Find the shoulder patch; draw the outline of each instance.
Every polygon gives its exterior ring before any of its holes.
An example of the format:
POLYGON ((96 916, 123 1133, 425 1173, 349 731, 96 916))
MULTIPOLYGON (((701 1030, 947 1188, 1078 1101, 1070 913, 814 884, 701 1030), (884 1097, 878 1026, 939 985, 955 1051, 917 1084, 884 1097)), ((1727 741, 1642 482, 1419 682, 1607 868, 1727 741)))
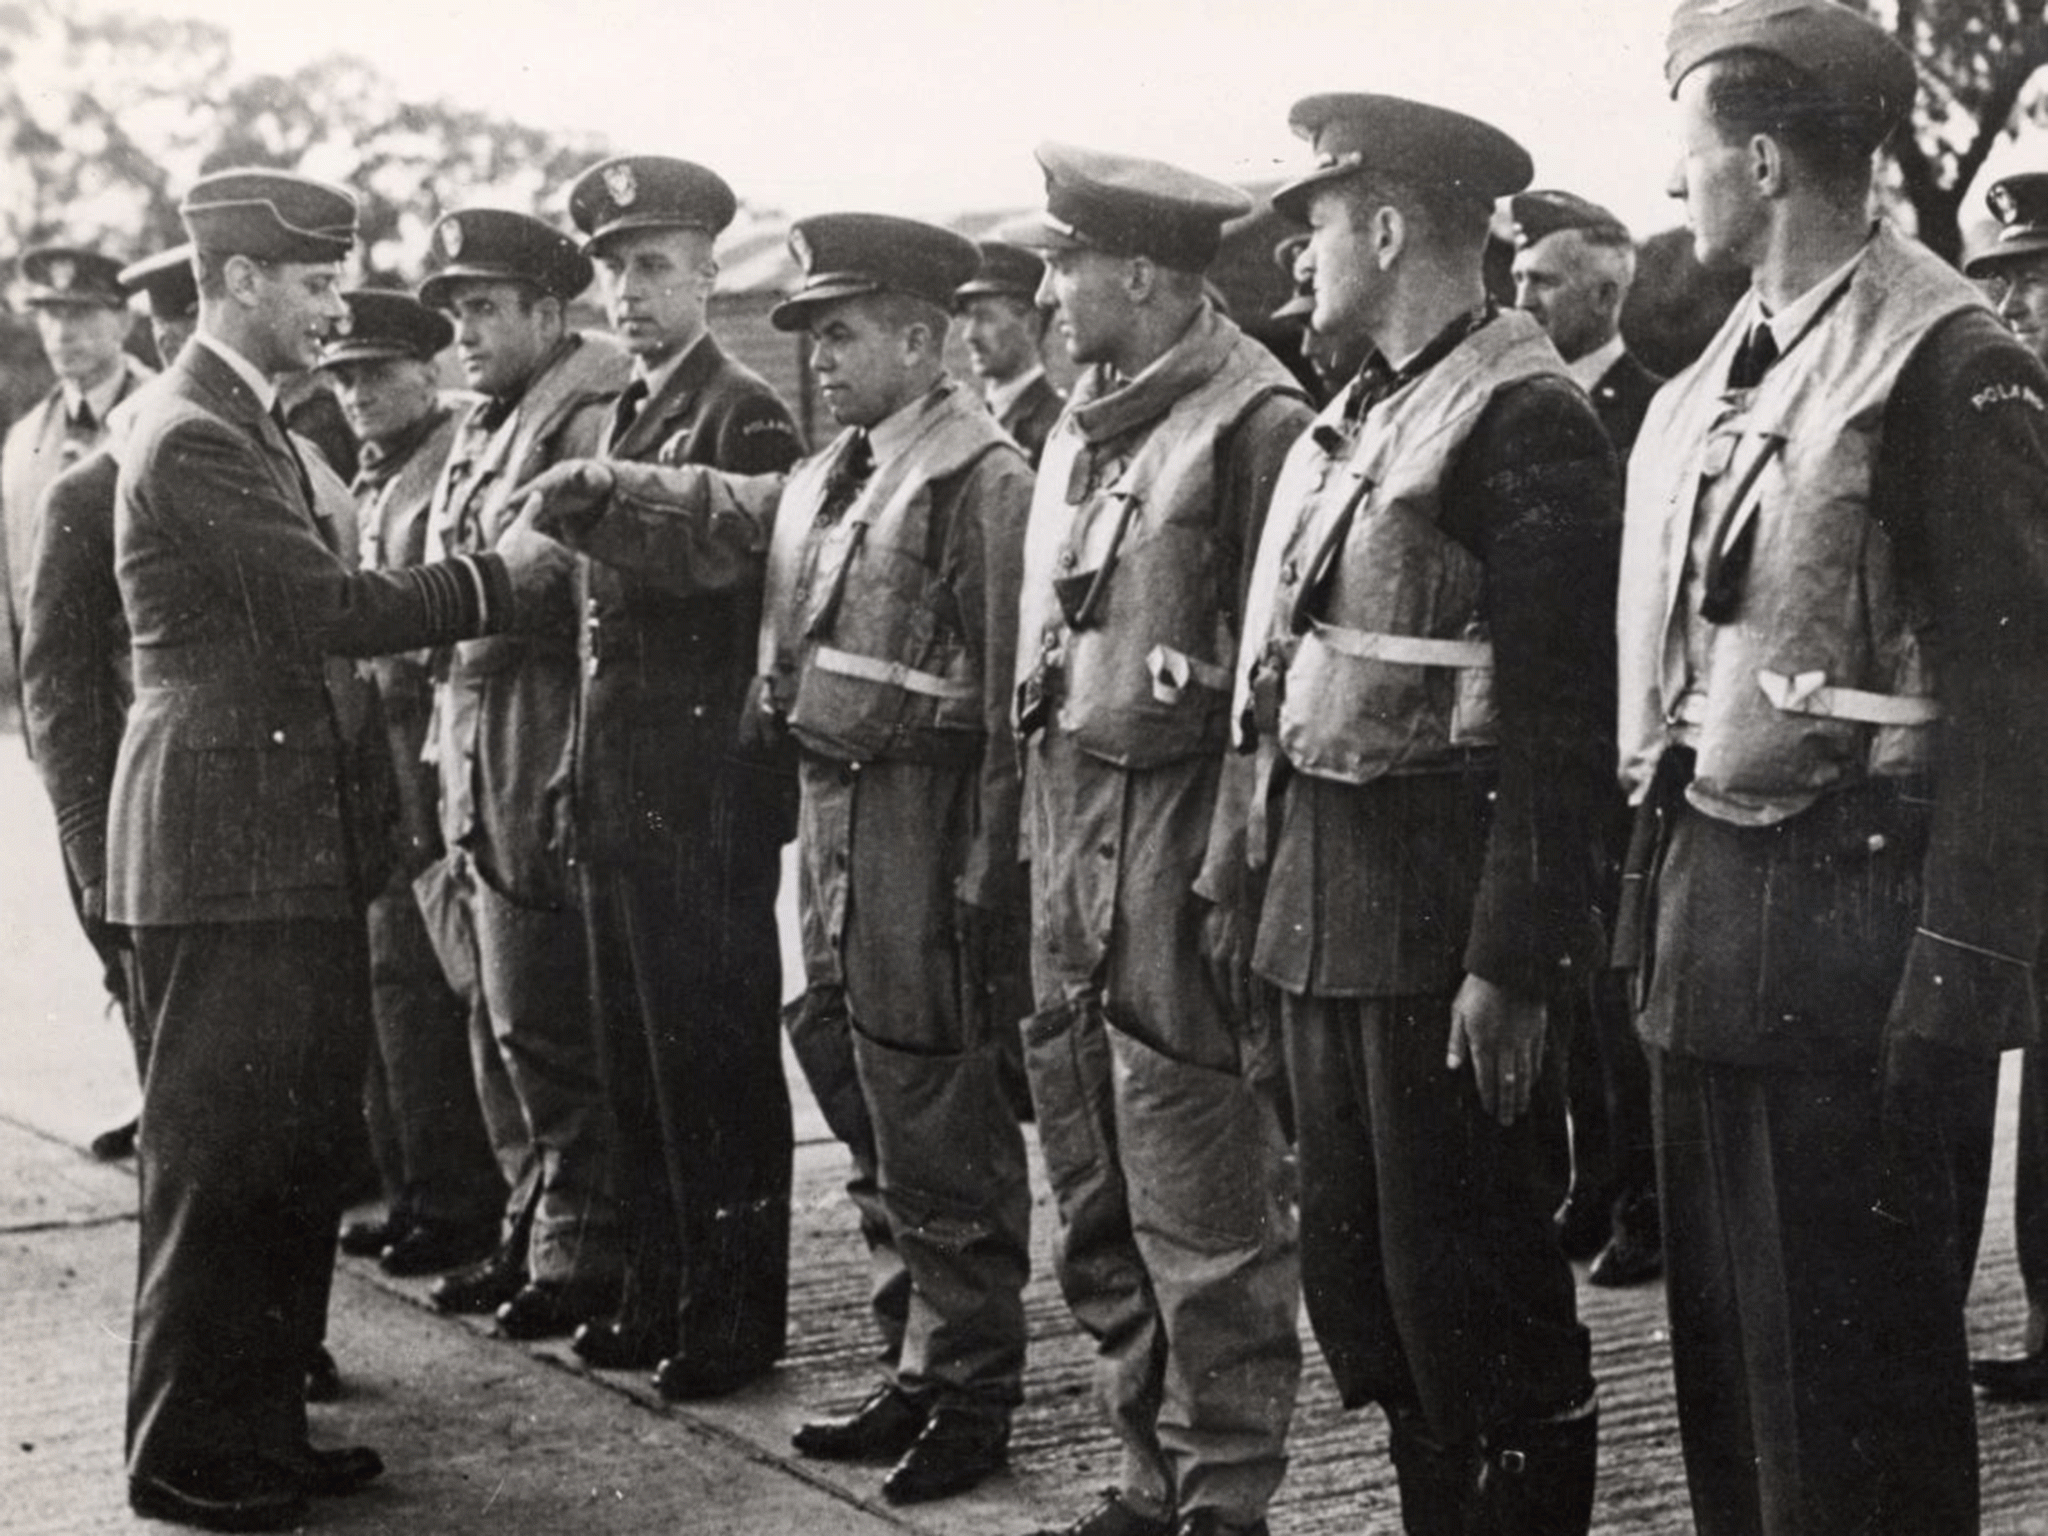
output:
POLYGON ((1975 391, 1970 398, 1973 409, 1982 414, 2000 405, 2011 403, 2023 403, 2038 414, 2048 414, 2048 406, 2032 384, 2024 381, 2006 381, 1988 384, 1975 391))
POLYGON ((748 420, 741 427, 742 435, 749 436, 765 433, 771 433, 778 436, 792 436, 794 430, 791 424, 778 416, 763 416, 748 420))

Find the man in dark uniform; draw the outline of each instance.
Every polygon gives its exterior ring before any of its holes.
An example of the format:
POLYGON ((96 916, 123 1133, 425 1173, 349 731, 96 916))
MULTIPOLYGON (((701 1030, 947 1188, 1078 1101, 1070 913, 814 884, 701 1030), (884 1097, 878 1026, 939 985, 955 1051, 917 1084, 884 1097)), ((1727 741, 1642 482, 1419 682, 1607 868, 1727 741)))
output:
POLYGON ((1117 1486, 1065 1528, 1073 1534, 1265 1532, 1265 1510, 1281 1478, 1300 1367, 1298 1247, 1285 1194, 1271 1042, 1245 1004, 1242 937, 1249 921, 1236 814, 1243 762, 1227 754, 1227 686, 1247 570, 1280 464, 1311 413, 1287 370, 1213 306, 1205 279, 1227 221, 1251 210, 1242 192, 1159 162, 1047 143, 1036 151, 1046 180, 1044 302, 1083 376, 1048 449, 1034 497, 1017 645, 1032 660, 1017 722, 1026 750, 1025 844, 1033 888, 1034 1011, 1024 1041, 1048 1171, 1059 1205, 1058 1273, 1066 1303, 1097 1344, 1096 1393, 1123 1450, 1117 1486))
POLYGON ((1298 1139, 1304 1286, 1310 1320, 1345 1404, 1384 1410, 1408 1532, 1584 1533, 1590 1521, 1596 1466, 1597 1402, 1571 1274, 1553 1235, 1567 1167, 1560 1049, 1548 1048, 1563 996, 1600 950, 1590 882, 1608 770, 1618 480, 1600 424, 1536 322, 1487 298, 1482 267, 1493 200, 1527 185, 1528 154, 1495 127, 1437 107, 1385 96, 1336 94, 1297 102, 1289 123, 1315 146, 1319 168, 1275 193, 1275 209, 1309 228, 1316 329, 1370 336, 1374 354, 1290 456, 1258 556, 1240 672, 1240 722, 1255 728, 1261 771, 1249 848, 1268 882, 1252 964, 1280 992, 1298 1139))
MULTIPOLYGON (((1570 998, 1566 1089, 1571 1127, 1573 1183, 1559 1217, 1560 1238, 1568 1258, 1592 1260, 1588 1281, 1609 1287, 1642 1283, 1662 1273, 1662 1258, 1647 1061, 1634 1034, 1624 972, 1603 964, 1591 970, 1570 998)), ((1590 396, 1623 469, 1652 396, 1663 381, 1627 350, 1618 323, 1635 270, 1635 248, 1626 227, 1608 211, 1567 191, 1531 190, 1510 198, 1516 249, 1513 264, 1516 304, 1543 327, 1573 377, 1590 396)), ((1626 841, 1627 808, 1616 791, 1599 903, 1611 923, 1616 908, 1620 857, 1626 841)))
POLYGON ((119 454, 117 568, 132 633, 135 691, 115 774, 108 838, 108 918, 134 931, 136 994, 152 1033, 141 1130, 140 1264, 129 1387, 129 1502, 146 1516, 221 1529, 278 1529, 303 1519, 306 1495, 350 1492, 382 1469, 367 1448, 317 1452, 307 1444, 302 1363, 323 1325, 340 1205, 337 1157, 363 1081, 366 966, 362 905, 382 878, 354 757, 337 724, 350 672, 337 656, 427 645, 503 627, 567 575, 567 557, 542 539, 398 573, 352 572, 315 509, 312 479, 276 413, 272 378, 312 364, 319 341, 342 316, 338 265, 353 244, 355 201, 340 189, 277 171, 221 171, 196 183, 180 210, 197 247, 200 331, 141 407, 119 454))
MULTIPOLYGON (((101 962, 103 985, 122 1016, 137 1062, 139 1082, 147 1071, 147 1037, 132 999, 127 936, 105 921, 106 826, 109 789, 132 691, 127 628, 114 567, 114 511, 117 471, 110 433, 133 412, 132 394, 110 414, 109 441, 49 484, 37 515, 21 641, 21 680, 27 744, 55 811, 73 909, 101 962)), ((123 268, 117 278, 124 291, 147 293, 158 357, 167 363, 175 358, 196 324, 198 296, 187 244, 123 268)), ((136 1123, 131 1119, 94 1137, 90 1151, 102 1161, 128 1157, 134 1150, 136 1123)))
POLYGON ((1031 473, 1014 444, 944 370, 951 295, 975 268, 973 244, 943 229, 886 215, 838 214, 799 220, 789 236, 805 285, 770 316, 779 329, 808 329, 826 403, 848 430, 782 479, 619 463, 563 466, 535 485, 540 522, 589 554, 690 593, 755 586, 769 547, 760 658, 767 706, 785 718, 801 747, 800 848, 804 921, 829 944, 844 979, 861 1095, 875 1138, 880 1200, 912 1284, 902 1345, 889 1379, 848 1417, 806 1423, 794 1437, 799 1453, 833 1460, 896 1461, 881 1490, 893 1504, 933 1500, 969 1489, 1005 1464, 1012 1411, 1021 1398, 1029 1199, 1021 1135, 1001 1091, 986 964, 987 940, 1022 903, 1016 854, 1017 772, 1008 732, 1016 585, 1031 473))
POLYGON ((1677 102, 1681 158, 1673 177, 1703 266, 1747 271, 1751 287, 1699 359, 1656 396, 1631 460, 1620 613, 1620 764, 1640 813, 1630 872, 1643 887, 1639 1029, 1651 1052, 1677 1408, 1693 1511, 1703 1533, 1976 1532, 1979 1506, 1974 1409, 1968 1374, 1956 1156, 1989 1133, 1999 1051, 2035 1038, 2034 972, 2048 899, 2048 374, 1963 277, 1868 214, 1873 150, 1907 120, 1918 82, 1912 59, 1877 25, 1831 0, 1687 0, 1673 17, 1665 75, 1677 102))
MULTIPOLYGON (((581 670, 573 597, 567 592, 544 626, 456 646, 439 681, 430 746, 439 766, 442 828, 449 855, 435 883, 455 894, 436 911, 446 924, 435 945, 458 960, 449 975, 473 981, 472 1020, 496 1048, 475 1043, 479 1097, 511 1189, 498 1251, 480 1266, 443 1277, 429 1295, 443 1311, 495 1313, 500 1333, 518 1339, 564 1334, 616 1310, 620 1267, 611 1112, 600 1069, 584 929, 574 885, 565 774, 581 670), (502 1088, 509 1084, 517 1112, 507 1117, 502 1088)), ((492 549, 514 524, 516 486, 558 460, 594 454, 630 371, 627 355, 610 337, 580 334, 567 325, 567 305, 591 283, 595 269, 567 235, 528 214, 473 208, 443 216, 434 229, 432 270, 418 293, 421 302, 452 317, 464 380, 483 397, 464 418, 435 494, 429 537, 451 551, 492 549)))
MULTIPOLYGON (((2019 1267, 2028 1304, 2019 1357, 1973 1360, 1971 1376, 1987 1397, 1999 1400, 2048 1401, 2048 1047, 2034 1046, 2024 1052, 2017 1142, 2014 1214, 2019 1267)), ((1979 282, 2018 341, 2048 365, 2048 172, 2007 176, 1994 184, 1986 197, 1996 219, 1995 233, 1972 253, 1966 251, 1965 275, 1979 282)), ((1989 1158, 1984 1159, 1985 1185, 1988 1193, 1989 1158)))
POLYGON ((0 561, 7 575, 4 591, 12 659, 17 667, 27 604, 27 583, 35 542, 37 507, 46 488, 61 472, 84 459, 105 441, 108 413, 151 375, 151 371, 123 350, 132 320, 118 262, 93 250, 72 246, 45 246, 24 253, 17 263, 23 291, 19 302, 34 311, 40 341, 58 381, 40 401, 8 429, 0 455, 0 561))
POLYGON ((1041 354, 1047 317, 1036 304, 1044 262, 1029 249, 1002 241, 979 242, 979 264, 974 275, 955 292, 954 307, 971 368, 983 386, 985 398, 999 425, 1019 443, 1034 469, 1041 458, 1045 441, 1064 406, 1061 395, 1046 376, 1041 354))
MULTIPOLYGON (((474 1261, 490 1250, 506 1192, 485 1138, 470 1061, 467 1007, 450 987, 438 963, 411 882, 442 855, 434 768, 422 760, 433 696, 427 657, 405 652, 367 660, 358 667, 376 693, 378 721, 391 761, 390 876, 369 905, 368 920, 374 1038, 365 1098, 372 1143, 388 1202, 385 1216, 343 1227, 342 1251, 376 1258, 387 1274, 415 1276, 474 1261)), ((401 292, 361 291, 345 294, 349 326, 325 342, 319 360, 360 451, 354 484, 362 569, 399 571, 425 559, 429 503, 455 437, 455 413, 440 399, 436 359, 454 338, 449 321, 401 292)))
MULTIPOLYGON (((779 1054, 780 952, 774 914, 782 843, 795 833, 794 752, 769 740, 750 698, 761 606, 759 589, 684 597, 608 564, 579 565, 582 674, 571 769, 572 812, 606 1081, 616 1121, 625 1278, 618 1314, 579 1329, 574 1349, 600 1368, 657 1367, 656 1385, 669 1400, 722 1395, 763 1373, 782 1355, 785 1330, 792 1154, 790 1105, 779 1054)), ((738 209, 733 192, 715 172, 684 160, 639 155, 607 160, 578 177, 568 210, 599 268, 613 328, 633 356, 633 372, 600 445, 606 458, 666 464, 697 463, 744 475, 785 471, 802 451, 789 410, 762 379, 726 356, 707 327, 706 309, 717 275, 713 244, 738 209)))

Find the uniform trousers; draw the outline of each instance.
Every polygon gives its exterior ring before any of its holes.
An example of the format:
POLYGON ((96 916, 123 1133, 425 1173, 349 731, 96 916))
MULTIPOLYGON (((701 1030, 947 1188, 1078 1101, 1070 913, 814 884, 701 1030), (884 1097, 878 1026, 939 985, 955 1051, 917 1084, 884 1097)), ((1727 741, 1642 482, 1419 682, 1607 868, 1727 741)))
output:
POLYGON ((306 1441, 305 1364, 324 1333, 348 1145, 357 1128, 367 1045, 367 956, 361 920, 301 920, 135 928, 137 1001, 154 1038, 141 1109, 139 1272, 129 1386, 127 1449, 129 1474, 187 1480, 195 1467, 262 1456, 293 1456, 306 1441))
POLYGON ((854 1064, 874 1141, 879 1201, 911 1285, 895 1379, 904 1392, 971 1411, 1005 1416, 1019 1400, 1026 1339, 1022 1292, 1028 1273, 1029 1194, 1022 1136, 1003 1092, 994 1022, 965 985, 955 934, 955 889, 964 865, 976 767, 889 761, 842 763, 806 751, 800 766, 799 844, 804 888, 845 978, 854 1064))
POLYGON ((745 802, 747 770, 733 770, 704 787, 714 802, 695 835, 653 837, 646 858, 583 864, 583 892, 604 1075, 617 1128, 617 1175, 626 1266, 621 1319, 664 1335, 669 1355, 735 1370, 768 1367, 782 1354, 785 1328, 793 1142, 790 1105, 779 1049, 780 953, 775 924, 781 831, 770 808, 745 802))
POLYGON ((1217 997, 1199 952, 1202 901, 1194 895, 1215 802, 1216 765, 1205 758, 1132 773, 1088 756, 1055 729, 1035 746, 1028 770, 1037 1010, 1026 1029, 1025 1054, 1044 1156, 1061 1217, 1054 1258, 1066 1302, 1097 1345, 1096 1391, 1123 1447, 1121 1486, 1143 1503, 1249 1521, 1261 1516, 1286 1470, 1285 1445, 1299 1379, 1299 1254, 1276 1103, 1259 1070, 1265 1054, 1217 997))
POLYGON ((1304 1287, 1310 1321, 1346 1407, 1378 1402, 1392 1414, 1422 1412, 1432 1438, 1444 1446, 1470 1446, 1491 1430, 1557 1416, 1583 1403, 1593 1390, 1587 1333, 1577 1320, 1573 1273, 1557 1245, 1552 1219, 1569 1177, 1562 1089, 1564 1039, 1552 1039, 1525 1115, 1506 1128, 1483 1110, 1470 1071, 1445 1067, 1450 1005, 1445 998, 1317 998, 1289 994, 1282 1003, 1286 1050, 1295 1106, 1300 1174, 1304 1287))
POLYGON ((504 1206, 506 1191, 487 1138, 471 1062, 468 1006, 445 979, 409 881, 401 875, 371 903, 367 916, 374 1039, 365 1099, 371 1142, 395 1218, 473 1227, 493 1221, 504 1206))
POLYGON ((1953 1159, 1933 1128, 1886 1134, 1874 1063, 1842 1071, 1728 1065, 1651 1048, 1677 1406, 1691 1501, 1700 1536, 1830 1536, 1883 1531, 1888 1536, 1967 1536, 1979 1527, 1975 1408, 1968 1379, 1953 1159))

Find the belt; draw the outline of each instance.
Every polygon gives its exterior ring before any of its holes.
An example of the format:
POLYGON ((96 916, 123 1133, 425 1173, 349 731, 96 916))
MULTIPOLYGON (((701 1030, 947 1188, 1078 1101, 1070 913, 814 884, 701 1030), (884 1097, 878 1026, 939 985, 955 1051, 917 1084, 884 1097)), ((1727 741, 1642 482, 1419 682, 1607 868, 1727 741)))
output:
POLYGON ((1316 637, 1332 650, 1355 659, 1414 666, 1459 669, 1490 669, 1494 665, 1490 642, 1460 639, 1442 639, 1348 629, 1316 621, 1313 627, 1316 637))
POLYGON ((898 663, 892 663, 820 644, 810 654, 810 662, 824 672, 902 688, 911 693, 942 700, 964 700, 974 698, 979 690, 973 683, 956 681, 898 663))
POLYGON ((1812 672, 1792 676, 1760 669, 1757 682, 1773 706, 1782 712, 1880 726, 1919 726, 1933 723, 1941 717, 1940 702, 1931 696, 1886 694, 1851 688, 1827 686, 1825 672, 1812 672))

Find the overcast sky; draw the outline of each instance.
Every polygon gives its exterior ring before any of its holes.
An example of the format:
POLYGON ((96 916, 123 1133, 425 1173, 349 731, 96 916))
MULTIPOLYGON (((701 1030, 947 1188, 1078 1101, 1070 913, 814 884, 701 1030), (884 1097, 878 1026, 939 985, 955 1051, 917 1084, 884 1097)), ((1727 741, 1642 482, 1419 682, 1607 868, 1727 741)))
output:
POLYGON ((1035 203, 1042 186, 1029 151, 1043 137, 1152 155, 1231 180, 1268 179, 1305 163, 1307 150, 1284 127, 1288 105, 1315 90, 1375 90, 1420 97, 1485 117, 1524 141, 1536 160, 1538 184, 1564 186, 1607 204, 1644 234, 1681 222, 1662 190, 1672 158, 1673 125, 1660 78, 1664 0, 1139 0, 852 0, 835 5, 793 0, 338 0, 315 6, 260 0, 163 0, 162 10, 205 17, 229 28, 242 70, 283 70, 339 50, 365 57, 405 92, 459 102, 549 127, 601 131, 622 149, 678 154, 716 166, 751 203, 796 214, 848 207, 930 214, 1035 203))

